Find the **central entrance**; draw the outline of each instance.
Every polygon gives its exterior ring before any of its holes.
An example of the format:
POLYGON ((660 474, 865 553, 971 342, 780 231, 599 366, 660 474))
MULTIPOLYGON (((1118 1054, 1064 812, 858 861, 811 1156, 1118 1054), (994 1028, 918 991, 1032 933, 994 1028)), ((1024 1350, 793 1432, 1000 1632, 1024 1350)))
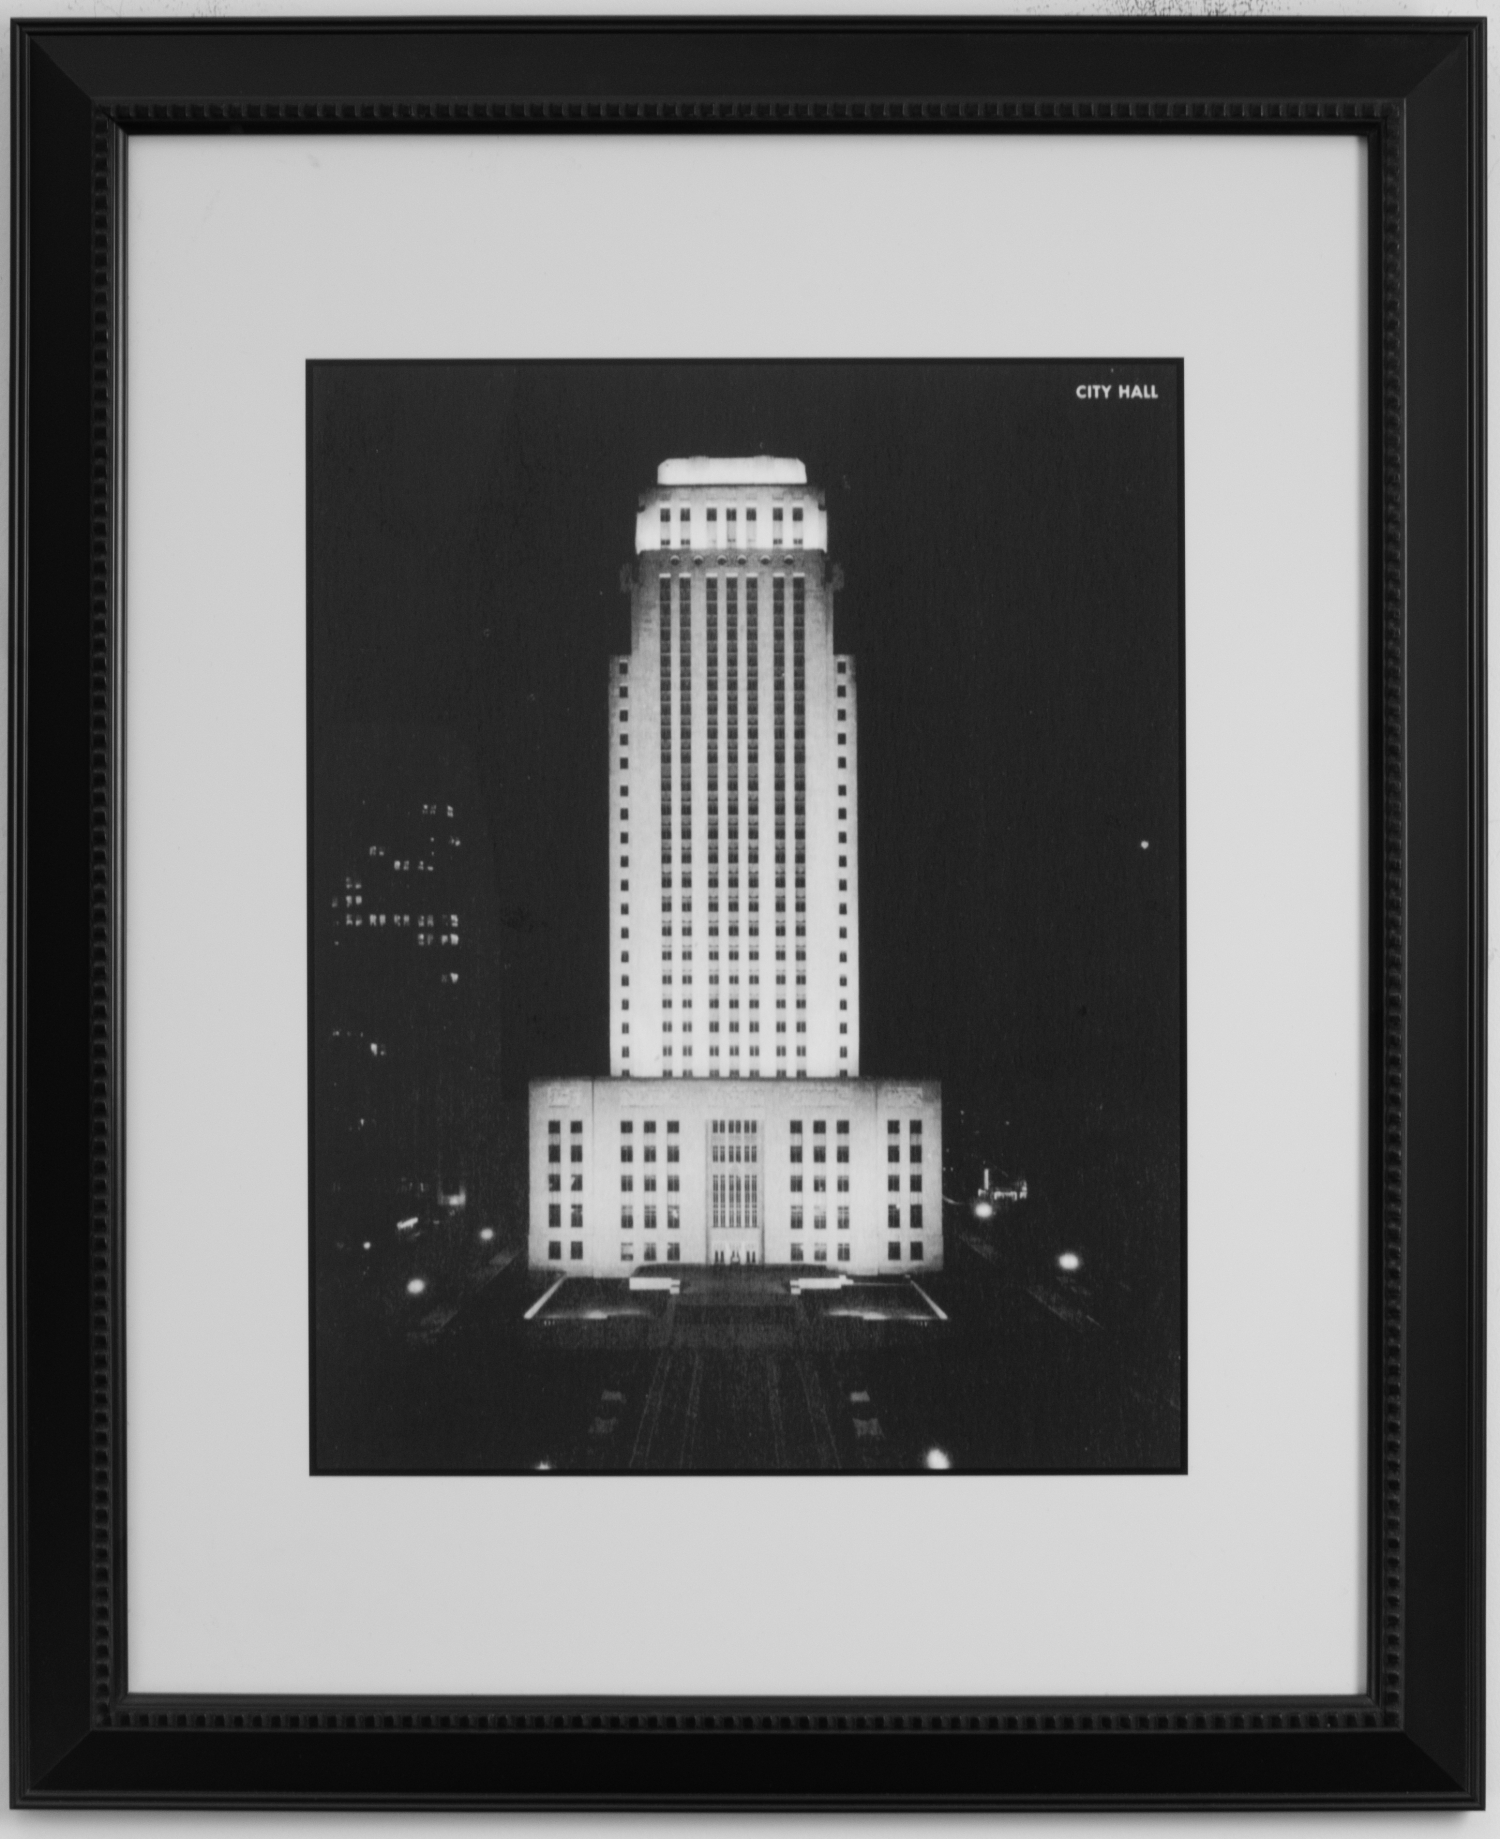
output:
POLYGON ((709 1263, 714 1266, 757 1265, 763 1262, 762 1147, 758 1121, 746 1119, 713 1120, 709 1125, 707 1218, 709 1263))

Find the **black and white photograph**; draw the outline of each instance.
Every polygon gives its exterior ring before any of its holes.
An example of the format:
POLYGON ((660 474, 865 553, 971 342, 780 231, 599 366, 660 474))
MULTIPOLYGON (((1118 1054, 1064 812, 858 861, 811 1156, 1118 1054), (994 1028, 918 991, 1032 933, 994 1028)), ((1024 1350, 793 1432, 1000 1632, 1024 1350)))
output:
POLYGON ((315 1473, 1179 1473, 1187 1467, 1183 364, 1161 357, 1003 361, 319 362, 307 366, 311 1470, 315 1473))

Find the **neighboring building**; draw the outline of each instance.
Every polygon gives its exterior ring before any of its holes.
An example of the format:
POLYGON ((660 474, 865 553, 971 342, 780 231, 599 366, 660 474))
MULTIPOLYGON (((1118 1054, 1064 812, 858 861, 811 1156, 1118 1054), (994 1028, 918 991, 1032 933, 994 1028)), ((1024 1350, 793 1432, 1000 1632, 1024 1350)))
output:
POLYGON ((492 1212, 498 1205, 492 1162, 500 1039, 490 964, 497 947, 495 895, 471 767, 460 751, 427 734, 373 737, 361 732, 321 754, 316 770, 314 977, 315 1176, 320 1239, 332 1246, 381 1248, 402 1218, 492 1212))
POLYGON ((666 461, 639 506, 631 587, 631 651, 610 664, 610 1079, 531 1082, 529 1260, 574 1274, 626 1275, 644 1263, 826 1263, 851 1275, 942 1261, 941 1102, 937 1084, 860 1079, 856 689, 853 659, 835 653, 825 505, 799 460, 697 458, 666 461))

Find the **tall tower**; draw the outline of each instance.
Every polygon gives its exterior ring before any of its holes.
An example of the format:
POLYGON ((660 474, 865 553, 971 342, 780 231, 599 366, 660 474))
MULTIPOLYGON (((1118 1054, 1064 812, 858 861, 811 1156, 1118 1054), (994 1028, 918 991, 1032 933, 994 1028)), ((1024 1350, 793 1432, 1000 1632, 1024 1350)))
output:
POLYGON ((610 1077, 531 1081, 528 1260, 559 1275, 657 1280, 649 1265, 809 1265, 849 1279, 943 1264, 941 1086, 934 1080, 860 1078, 856 709, 853 659, 835 653, 825 507, 799 460, 762 457, 669 459, 639 502, 631 590, 631 651, 611 660, 609 679, 610 1077))
POLYGON ((859 965, 856 688, 853 659, 835 653, 825 504, 797 459, 678 458, 661 464, 655 489, 641 497, 636 523, 629 654, 612 659, 610 677, 611 1074, 615 1077, 853 1078, 859 1071, 859 965))

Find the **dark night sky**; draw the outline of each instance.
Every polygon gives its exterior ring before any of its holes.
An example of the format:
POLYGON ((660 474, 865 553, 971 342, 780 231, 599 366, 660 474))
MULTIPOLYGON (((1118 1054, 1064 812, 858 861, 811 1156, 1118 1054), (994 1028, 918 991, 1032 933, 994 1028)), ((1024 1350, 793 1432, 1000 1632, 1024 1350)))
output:
POLYGON ((504 924, 501 1064, 507 1093, 519 1095, 532 1075, 607 1072, 606 657, 629 646, 621 567, 632 560, 635 503, 667 456, 766 452, 800 457, 828 497, 832 561, 844 567, 835 642, 858 659, 864 1074, 941 1077, 954 1139, 962 1099, 974 1154, 1033 1173, 1082 1154, 1086 1118, 1108 1118, 1178 1165, 1182 1083, 1180 370, 1175 363, 740 363, 324 364, 310 367, 312 714, 315 745, 339 723, 441 726, 474 750, 504 924), (1157 402, 1079 402, 1075 384, 1127 379, 1156 385, 1157 402))

